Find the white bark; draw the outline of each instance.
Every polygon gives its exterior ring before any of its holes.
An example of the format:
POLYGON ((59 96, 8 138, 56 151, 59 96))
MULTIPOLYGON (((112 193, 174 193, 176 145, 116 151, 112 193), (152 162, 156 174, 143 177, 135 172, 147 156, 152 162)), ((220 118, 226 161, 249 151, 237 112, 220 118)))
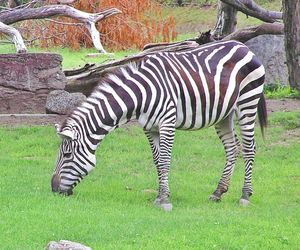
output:
POLYGON ((27 52, 27 49, 25 45, 22 37, 18 30, 1 22, 0 23, 0 33, 3 33, 11 37, 12 38, 16 48, 18 54, 19 53, 23 53, 27 52))
POLYGON ((5 24, 9 24, 25 20, 32 19, 39 19, 48 18, 54 16, 66 16, 80 21, 87 28, 90 33, 93 43, 98 52, 102 53, 106 53, 101 43, 100 38, 100 34, 96 27, 97 22, 106 18, 113 15, 121 13, 121 11, 115 8, 108 9, 104 11, 97 13, 89 13, 79 10, 67 5, 48 5, 37 8, 30 8, 14 9, 8 12, 0 13, 0 22, 5 24))

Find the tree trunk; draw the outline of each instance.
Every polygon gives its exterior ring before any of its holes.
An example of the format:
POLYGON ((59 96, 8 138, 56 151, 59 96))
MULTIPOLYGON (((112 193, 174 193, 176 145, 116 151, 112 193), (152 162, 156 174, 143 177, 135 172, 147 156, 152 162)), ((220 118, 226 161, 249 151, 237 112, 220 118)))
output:
POLYGON ((215 26, 214 30, 212 33, 214 38, 218 40, 219 40, 235 31, 237 22, 237 10, 231 6, 227 4, 220 1, 219 1, 218 5, 218 9, 217 22, 215 26))
POLYGON ((300 91, 300 0, 296 0, 290 1, 282 0, 283 8, 283 16, 284 24, 285 42, 286 54, 289 77, 290 86, 300 91))

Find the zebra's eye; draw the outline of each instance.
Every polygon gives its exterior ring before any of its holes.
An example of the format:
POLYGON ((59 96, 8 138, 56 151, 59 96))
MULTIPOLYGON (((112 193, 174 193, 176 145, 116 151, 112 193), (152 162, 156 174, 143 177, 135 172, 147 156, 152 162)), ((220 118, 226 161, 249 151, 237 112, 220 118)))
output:
POLYGON ((72 154, 71 152, 65 152, 64 155, 65 158, 71 158, 72 154))

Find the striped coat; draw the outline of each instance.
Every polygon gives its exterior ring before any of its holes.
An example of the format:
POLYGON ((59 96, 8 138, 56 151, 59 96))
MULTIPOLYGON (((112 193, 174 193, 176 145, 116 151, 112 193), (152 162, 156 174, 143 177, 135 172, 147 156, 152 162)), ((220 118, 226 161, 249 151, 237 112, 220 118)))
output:
POLYGON ((168 176, 171 160, 171 151, 174 139, 175 129, 194 130, 215 125, 217 133, 224 146, 226 157, 226 162, 223 174, 215 191, 210 198, 216 201, 221 200, 221 195, 227 191, 234 166, 240 147, 240 143, 234 129, 233 119, 235 112, 239 122, 242 140, 243 156, 245 160, 245 179, 240 203, 247 204, 252 193, 251 175, 255 152, 254 129, 256 115, 258 112, 262 129, 266 124, 266 109, 263 94, 264 68, 256 57, 244 44, 234 41, 212 43, 183 52, 166 52, 149 55, 136 64, 131 64, 104 78, 98 86, 82 105, 75 109, 62 125, 57 127, 57 131, 63 139, 52 181, 52 191, 71 193, 73 189, 88 172, 92 170, 96 164, 95 151, 98 145, 109 132, 131 120, 137 120, 145 132, 151 146, 154 162, 157 168, 159 183, 158 197, 154 203, 169 211, 172 207, 169 198, 168 176))

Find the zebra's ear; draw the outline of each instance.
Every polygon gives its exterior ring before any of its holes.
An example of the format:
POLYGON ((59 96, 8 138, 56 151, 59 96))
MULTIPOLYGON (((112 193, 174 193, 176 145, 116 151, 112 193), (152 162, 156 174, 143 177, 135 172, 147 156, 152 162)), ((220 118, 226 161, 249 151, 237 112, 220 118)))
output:
POLYGON ((64 130, 60 132, 57 132, 57 133, 62 139, 66 139, 73 140, 75 139, 75 135, 73 130, 64 130))
POLYGON ((59 133, 61 128, 59 124, 55 124, 54 126, 55 126, 57 133, 59 133))

